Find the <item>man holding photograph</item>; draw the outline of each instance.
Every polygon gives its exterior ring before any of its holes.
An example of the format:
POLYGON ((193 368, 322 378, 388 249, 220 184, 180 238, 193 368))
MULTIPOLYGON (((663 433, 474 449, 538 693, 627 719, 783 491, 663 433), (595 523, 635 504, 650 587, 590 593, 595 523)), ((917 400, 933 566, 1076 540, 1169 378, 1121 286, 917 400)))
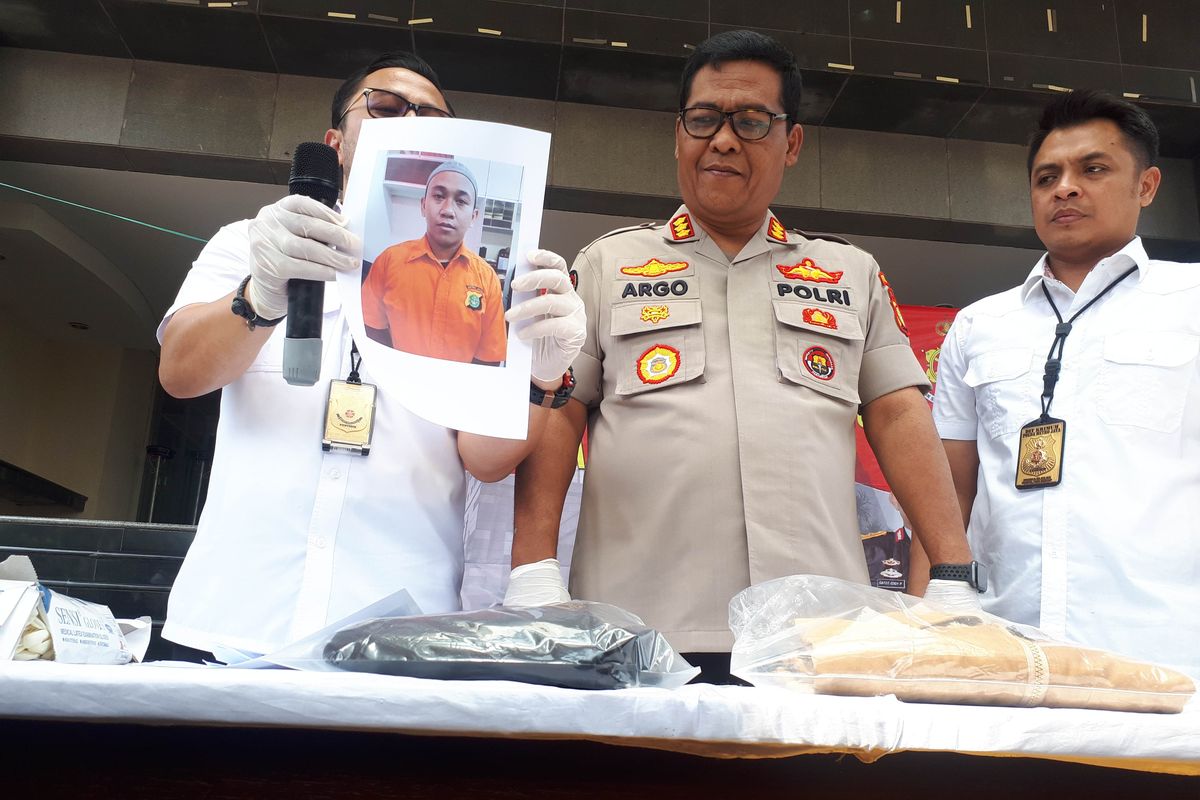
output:
MULTIPOLYGON (((514 281, 516 291, 545 292, 511 308, 509 321, 536 320, 518 331, 532 346, 530 402, 527 440, 500 439, 447 429, 416 417, 383 390, 362 410, 374 419, 370 451, 323 447, 322 426, 328 427, 334 387, 371 386, 370 364, 358 357, 338 287, 325 292, 321 379, 312 387, 288 386, 281 373, 288 280, 334 280, 338 272, 360 268, 362 243, 348 231, 345 215, 303 195, 290 195, 260 209, 256 218, 226 225, 205 245, 159 328, 161 381, 168 394, 185 399, 223 388, 209 494, 193 543, 172 589, 163 637, 203 651, 267 653, 404 588, 427 614, 459 609, 467 471, 485 482, 506 477, 540 437, 553 406, 565 400, 564 377, 586 334, 582 305, 572 288, 563 259, 545 250, 529 253, 532 269, 514 281)), ((432 69, 418 57, 400 52, 382 55, 346 79, 333 98, 331 124, 324 137, 348 175, 362 122, 370 117, 453 116, 432 69)))
POLYGON ((451 159, 433 168, 419 206, 427 228, 423 237, 387 247, 375 260, 362 287, 363 318, 369 337, 404 352, 452 361, 492 365, 498 365, 506 359, 506 332, 501 287, 494 268, 464 245, 466 235, 479 216, 479 198, 476 178, 467 166, 451 159))

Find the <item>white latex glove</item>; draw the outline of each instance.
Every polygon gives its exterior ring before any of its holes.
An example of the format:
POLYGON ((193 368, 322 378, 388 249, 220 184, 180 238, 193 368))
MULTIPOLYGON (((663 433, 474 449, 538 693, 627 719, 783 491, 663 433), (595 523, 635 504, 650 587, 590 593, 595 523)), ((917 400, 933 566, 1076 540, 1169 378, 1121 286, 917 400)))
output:
POLYGON ((531 374, 536 381, 557 384, 575 359, 586 339, 586 318, 583 303, 571 285, 565 260, 551 251, 533 250, 526 256, 534 268, 512 281, 512 290, 519 292, 546 290, 545 294, 534 297, 515 305, 506 313, 505 318, 509 323, 538 318, 518 330, 519 339, 532 342, 533 351, 531 374))
POLYGON ((246 295, 254 311, 263 318, 272 319, 284 316, 287 312, 287 283, 289 279, 334 280, 337 272, 355 269, 360 264, 361 240, 346 229, 347 218, 312 198, 301 195, 289 195, 274 203, 262 208, 250 224, 251 280, 246 290, 246 295))
POLYGON ((923 600, 933 604, 937 608, 952 614, 977 614, 982 612, 979 592, 965 581, 934 579, 929 581, 923 600))
POLYGON ((570 601, 571 598, 562 580, 560 565, 556 558, 549 558, 534 563, 518 566, 511 571, 508 585, 503 602, 504 606, 538 606, 570 601))

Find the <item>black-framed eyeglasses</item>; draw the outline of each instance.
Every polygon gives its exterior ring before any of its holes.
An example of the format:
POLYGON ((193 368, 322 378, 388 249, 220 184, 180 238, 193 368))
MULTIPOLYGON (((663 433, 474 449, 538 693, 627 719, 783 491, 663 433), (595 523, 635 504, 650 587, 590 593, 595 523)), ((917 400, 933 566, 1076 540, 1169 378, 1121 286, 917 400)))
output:
MULTIPOLYGON (((398 94, 384 89, 366 88, 358 96, 365 98, 365 104, 368 115, 372 118, 393 118, 411 115, 422 117, 453 117, 451 113, 435 106, 417 104, 398 94)), ((343 112, 335 127, 339 127, 345 116, 357 105, 358 97, 343 112)))
POLYGON ((787 119, 787 113, 776 113, 755 109, 743 109, 732 111, 722 111, 718 109, 705 107, 689 107, 681 110, 678 115, 686 133, 695 138, 705 139, 714 137, 728 119, 735 136, 744 141, 756 141, 765 138, 769 133, 774 121, 787 119))

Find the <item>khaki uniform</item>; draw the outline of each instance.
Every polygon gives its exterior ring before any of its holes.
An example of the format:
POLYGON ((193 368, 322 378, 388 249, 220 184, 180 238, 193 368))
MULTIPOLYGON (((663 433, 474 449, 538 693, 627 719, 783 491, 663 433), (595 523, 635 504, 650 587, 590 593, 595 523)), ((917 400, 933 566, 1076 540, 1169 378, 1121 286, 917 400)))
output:
POLYGON ((574 366, 577 383, 574 397, 589 407, 589 456, 571 578, 572 596, 615 604, 640 615, 682 651, 729 651, 728 605, 729 598, 749 585, 793 573, 821 574, 867 583, 868 576, 857 526, 854 490, 855 426, 859 406, 903 387, 928 385, 910 347, 891 293, 872 256, 843 242, 809 237, 785 230, 771 213, 732 263, 681 207, 669 223, 614 231, 580 251, 574 266, 577 289, 588 311, 588 339, 574 366))

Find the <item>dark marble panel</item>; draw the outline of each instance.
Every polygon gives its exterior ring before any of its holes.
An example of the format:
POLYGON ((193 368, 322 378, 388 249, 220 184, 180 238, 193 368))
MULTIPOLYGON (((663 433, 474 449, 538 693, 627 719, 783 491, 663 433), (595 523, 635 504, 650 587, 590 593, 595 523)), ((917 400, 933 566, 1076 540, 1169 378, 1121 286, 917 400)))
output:
POLYGON ((566 0, 566 9, 602 11, 678 20, 706 22, 708 18, 706 3, 689 0, 566 0))
POLYGON ((558 43, 562 40, 564 10, 545 6, 521 4, 491 0, 414 0, 412 19, 432 19, 430 23, 422 23, 417 29, 471 35, 488 35, 479 30, 499 31, 502 38, 558 43))
POLYGON ((591 11, 567 10, 563 39, 567 45, 581 48, 590 47, 617 50, 625 50, 684 58, 709 35, 706 23, 660 19, 591 11))
POLYGON ((183 561, 179 558, 163 558, 119 556, 96 560, 94 580, 99 583, 160 587, 169 588, 173 583, 183 561))
POLYGON ((120 552, 153 555, 185 556, 195 536, 194 530, 182 530, 178 531, 146 529, 131 526, 124 529, 120 547, 120 552))
POLYGON ((942 77, 968 83, 985 84, 988 78, 988 64, 987 55, 985 51, 881 41, 853 40, 853 63, 856 73, 890 76, 915 77, 930 80, 942 77))
POLYGON ((1054 97, 1050 92, 1010 91, 998 89, 988 89, 950 133, 951 137, 974 140, 1011 143, 1025 145, 1037 124, 1044 105, 1054 97))
POLYGON ((40 581, 84 581, 94 581, 98 557, 86 553, 50 552, 35 548, 0 546, 0 562, 9 556, 18 555, 28 556, 40 581))
POLYGON ((955 128, 983 93, 983 87, 958 84, 858 75, 851 75, 825 120, 827 126, 928 136, 944 137, 955 128))
POLYGON ((711 23, 743 27, 760 27, 799 32, 849 36, 849 17, 847 3, 839 1, 815 0, 792 0, 786 3, 775 0, 709 0, 711 23))
MULTIPOLYGON (((1138 94, 1140 99, 1168 101, 1174 103, 1183 103, 1194 106, 1200 98, 1200 71, 1189 71, 1132 65, 1122 65, 1123 80, 1121 87, 1122 91, 1138 94)), ((1194 110, 1200 116, 1200 106, 1194 110)))
POLYGON ((679 83, 684 60, 661 55, 566 46, 563 50, 558 100, 661 111, 677 111, 679 83))
MULTIPOLYGON (((1200 108, 1151 103, 1142 103, 1141 105, 1148 113, 1158 129, 1160 137, 1160 153, 1163 157, 1200 159, 1200 108)), ((1200 163, 1197 168, 1200 179, 1200 163)), ((1200 230, 1196 234, 1200 239, 1200 230)))
POLYGON ((1197 45, 1197 37, 1200 32, 1200 4, 1194 0, 1123 0, 1116 4, 1117 26, 1122 63, 1188 70, 1200 70, 1200 49, 1197 45))
POLYGON ((1121 68, 1119 64, 992 52, 990 56, 990 86, 1007 89, 1045 89, 1051 85, 1071 89, 1084 87, 1102 89, 1117 93, 1121 92, 1122 79, 1121 68))
POLYGON ((276 70, 257 16, 249 6, 233 8, 171 5, 123 0, 104 0, 105 7, 134 58, 223 67, 265 72, 276 70))
POLYGON ((83 526, 30 522, 0 522, 0 545, 17 548, 39 548, 67 550, 116 552, 120 550, 122 530, 115 527, 83 526))
POLYGON ((71 52, 113 57, 125 58, 132 57, 116 27, 99 0, 5 0, 0 6, 0 46, 71 52))
POLYGON ((487 36, 469 37, 418 29, 413 34, 416 51, 433 66, 446 89, 554 100, 556 89, 561 47, 557 45, 517 41, 487 36))
POLYGON ((269 5, 258 18, 279 71, 285 73, 342 79, 383 52, 398 49, 412 49, 413 41, 410 29, 400 26, 355 24, 351 22, 299 18, 268 13, 269 5))
MULTIPOLYGON (((803 69, 827 70, 830 62, 840 64, 851 64, 851 53, 850 38, 843 36, 835 36, 756 27, 751 29, 773 37, 789 48, 795 56, 799 65, 803 69)), ((712 34, 735 29, 731 26, 713 24, 712 34)))
POLYGON ((258 158, 244 158, 150 149, 125 148, 125 153, 132 171, 224 180, 230 180, 269 184, 277 183, 269 161, 258 158))
POLYGON ((891 0, 850 0, 850 31, 852 37, 961 48, 986 49, 986 39, 982 2, 971 3, 971 12, 966 11, 968 4, 960 0, 905 0, 901 3, 891 0))
POLYGON ((848 78, 848 74, 843 72, 812 70, 802 70, 803 88, 800 122, 806 124, 823 125, 848 78))
POLYGON ((1117 62, 1120 56, 1113 0, 986 0, 983 4, 986 10, 987 44, 989 50, 1057 58, 1117 62))

